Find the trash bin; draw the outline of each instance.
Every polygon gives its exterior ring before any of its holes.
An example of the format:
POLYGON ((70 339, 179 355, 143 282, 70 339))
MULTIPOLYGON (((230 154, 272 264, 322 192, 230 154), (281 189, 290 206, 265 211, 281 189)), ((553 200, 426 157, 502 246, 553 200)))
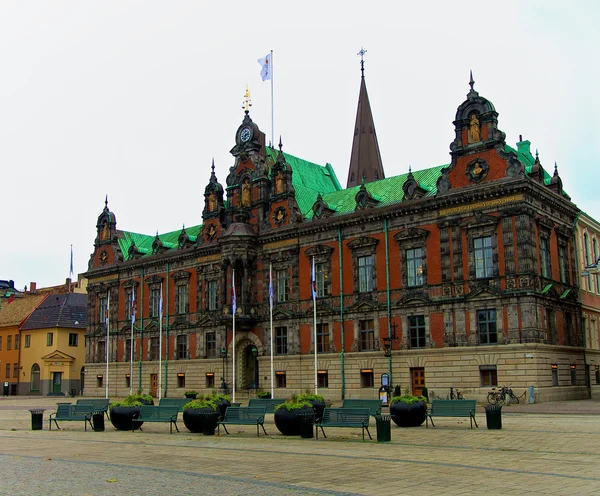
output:
POLYGON ((34 430, 40 430, 42 429, 43 419, 43 415, 44 409, 33 409, 29 410, 31 413, 31 429, 34 430))
POLYGON ((206 412, 201 412, 202 418, 202 431, 203 435, 214 435, 216 430, 219 419, 219 415, 220 415, 218 411, 208 411, 206 412))
POLYGON ((300 417, 300 432, 301 438, 313 438, 313 429, 315 417, 315 413, 309 412, 311 413, 304 413, 298 414, 300 417))
POLYGON ((9 394, 9 384, 8 382, 4 382, 3 389, 3 394, 4 396, 8 396, 9 394))
POLYGON ((502 424, 501 413, 502 405, 486 405, 485 409, 486 413, 486 421, 488 429, 502 429, 502 424))
POLYGON ((93 430, 97 432, 101 432, 105 430, 104 416, 104 412, 102 411, 94 411, 92 414, 92 424, 93 430))
POLYGON ((391 442, 391 416, 387 415, 379 415, 375 417, 376 422, 377 438, 377 442, 391 442))

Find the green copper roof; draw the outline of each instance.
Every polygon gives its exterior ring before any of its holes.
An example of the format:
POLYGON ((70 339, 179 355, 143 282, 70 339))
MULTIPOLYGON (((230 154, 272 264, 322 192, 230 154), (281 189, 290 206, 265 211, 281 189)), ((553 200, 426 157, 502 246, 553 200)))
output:
MULTIPOLYGON (((379 207, 400 203, 403 199, 404 193, 402 188, 408 176, 408 173, 391 177, 376 181, 370 182, 365 184, 365 188, 374 199, 380 202, 376 205, 379 207)), ((355 186, 351 188, 322 195, 324 200, 328 205, 330 209, 335 210, 335 215, 340 215, 350 213, 354 211, 356 207, 356 203, 355 198, 361 186, 355 186)), ((434 167, 412 172, 414 178, 426 192, 425 197, 434 196, 437 192, 436 182, 440 175, 440 170, 448 165, 441 165, 434 167)), ((305 214, 307 218, 311 218, 313 214, 312 209, 305 214)))
MULTIPOLYGON (((293 172, 292 177, 292 184, 294 188, 296 200, 302 214, 306 216, 311 210, 313 205, 316 200, 319 193, 322 195, 341 190, 341 186, 332 167, 329 163, 323 166, 304 160, 284 152, 283 154, 286 161, 291 167, 293 172)), ((266 146, 266 152, 268 157, 275 161, 280 151, 266 146)))
MULTIPOLYGON (((123 237, 118 240, 121 251, 126 258, 130 246, 134 242, 139 252, 144 256, 152 254, 152 245, 156 236, 147 235, 125 231, 122 231, 123 237)), ((178 240, 181 230, 178 230, 162 234, 159 234, 159 238, 162 242, 165 248, 176 248, 178 245, 178 240)), ((186 232, 191 242, 195 242, 202 228, 202 225, 199 225, 186 228, 186 232)))

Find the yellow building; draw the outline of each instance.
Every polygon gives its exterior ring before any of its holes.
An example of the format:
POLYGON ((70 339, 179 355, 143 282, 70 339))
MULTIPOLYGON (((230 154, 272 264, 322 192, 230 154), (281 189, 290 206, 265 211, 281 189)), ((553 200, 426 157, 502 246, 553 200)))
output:
POLYGON ((19 394, 55 395, 79 394, 83 386, 83 381, 85 354, 85 331, 87 323, 86 294, 65 293, 67 294, 50 294, 31 314, 21 328, 21 347, 19 383, 19 394))
POLYGON ((20 366, 19 361, 20 347, 21 343, 19 330, 21 326, 35 309, 44 299, 46 295, 36 295, 16 293, 2 301, 0 307, 0 380, 1 382, 0 393, 4 395, 8 394, 13 395, 18 394, 18 384, 20 381, 20 366))

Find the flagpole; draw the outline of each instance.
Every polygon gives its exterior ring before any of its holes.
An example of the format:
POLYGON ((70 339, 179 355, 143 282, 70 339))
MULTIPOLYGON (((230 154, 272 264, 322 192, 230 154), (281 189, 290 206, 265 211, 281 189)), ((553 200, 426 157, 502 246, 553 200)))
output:
POLYGON ((106 375, 105 394, 105 398, 108 399, 109 395, 108 389, 109 385, 109 338, 109 325, 110 303, 110 290, 109 288, 107 296, 106 319, 106 330, 107 334, 106 347, 106 375))
POLYGON ((314 350, 314 382, 315 394, 318 394, 317 369, 318 366, 317 361, 317 338, 316 319, 317 315, 316 306, 316 283, 315 264, 314 255, 312 258, 312 285, 313 307, 313 328, 314 350))
POLYGON ((73 248, 71 243, 70 256, 70 264, 69 283, 69 287, 68 289, 70 293, 72 288, 73 268, 73 248))
POLYGON ((272 274, 272 265, 270 262, 269 269, 269 289, 270 311, 270 376, 271 398, 274 398, 274 376, 273 343, 273 297, 272 274))
POLYGON ((133 394, 133 359, 134 355, 133 351, 134 347, 134 328, 136 313, 135 288, 133 285, 132 292, 132 305, 131 309, 132 315, 131 329, 130 348, 130 395, 133 394))
POLYGON ((161 398, 162 380, 162 323, 162 293, 163 289, 162 282, 160 287, 159 310, 159 363, 158 386, 158 396, 159 402, 161 398))
POLYGON ((271 143, 273 148, 275 147, 274 134, 274 95, 273 72, 273 50, 270 51, 271 57, 271 66, 270 68, 271 72, 270 76, 271 88, 271 123, 272 139, 271 143))
POLYGON ((235 356, 236 358, 235 349, 235 318, 236 308, 235 279, 235 270, 236 269, 232 268, 232 320, 232 355, 233 353, 232 362, 232 386, 233 390, 232 395, 232 400, 235 404, 236 383, 235 364, 235 356))

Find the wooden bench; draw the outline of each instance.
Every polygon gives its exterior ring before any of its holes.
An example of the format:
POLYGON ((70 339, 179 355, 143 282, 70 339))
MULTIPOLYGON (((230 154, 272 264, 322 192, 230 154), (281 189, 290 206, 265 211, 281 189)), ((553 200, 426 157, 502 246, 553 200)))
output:
POLYGON ((265 407, 259 407, 253 406, 243 407, 227 407, 224 418, 218 422, 218 433, 220 436, 220 425, 223 425, 226 433, 229 434, 225 425, 257 425, 257 437, 259 437, 259 425, 263 430, 266 436, 267 434, 264 425, 264 418, 266 411, 265 407))
MULTIPOLYGON (((135 431, 135 425, 139 423, 140 424, 146 422, 170 422, 170 433, 172 433, 173 424, 178 432, 177 419, 179 411, 179 406, 163 406, 141 405, 139 414, 135 415, 132 420, 132 431, 135 431)), ((139 426, 139 427, 141 431, 141 426, 139 426)))
POLYGON ((83 421, 86 432, 88 423, 93 428, 91 421, 92 413, 91 405, 82 405, 59 403, 57 406, 57 412, 50 414, 49 423, 49 430, 52 430, 52 422, 54 421, 56 428, 60 430, 60 428, 57 421, 83 421))
POLYGON ((473 421, 478 429, 478 426, 475 418, 476 408, 476 400, 449 400, 433 399, 430 407, 426 414, 426 427, 428 427, 429 420, 431 420, 432 426, 435 427, 432 417, 434 416, 441 417, 469 417, 471 422, 470 428, 473 429, 473 421))
POLYGON ((110 420, 108 409, 109 410, 110 399, 103 399, 97 398, 95 399, 78 399, 76 403, 78 406, 82 405, 91 406, 92 411, 103 412, 106 414, 106 418, 110 420))
POLYGON ((285 399, 270 399, 253 398, 249 400, 248 407, 258 407, 265 408, 265 413, 270 413, 268 414, 274 413, 276 406, 285 402, 285 399))
POLYGON ((161 398, 158 406, 176 406, 178 407, 180 412, 183 412, 183 406, 192 401, 194 400, 187 398, 161 398))
POLYGON ((367 399, 344 399, 342 404, 342 408, 368 408, 371 416, 381 415, 382 401, 378 399, 371 400, 367 399))
POLYGON ((370 410, 367 408, 326 408, 324 409, 322 418, 316 423, 316 436, 318 440, 318 433, 320 428, 324 437, 327 437, 323 429, 325 427, 360 427, 362 430, 362 436, 364 441, 364 431, 366 430, 371 440, 372 438, 368 428, 370 417, 370 410))

